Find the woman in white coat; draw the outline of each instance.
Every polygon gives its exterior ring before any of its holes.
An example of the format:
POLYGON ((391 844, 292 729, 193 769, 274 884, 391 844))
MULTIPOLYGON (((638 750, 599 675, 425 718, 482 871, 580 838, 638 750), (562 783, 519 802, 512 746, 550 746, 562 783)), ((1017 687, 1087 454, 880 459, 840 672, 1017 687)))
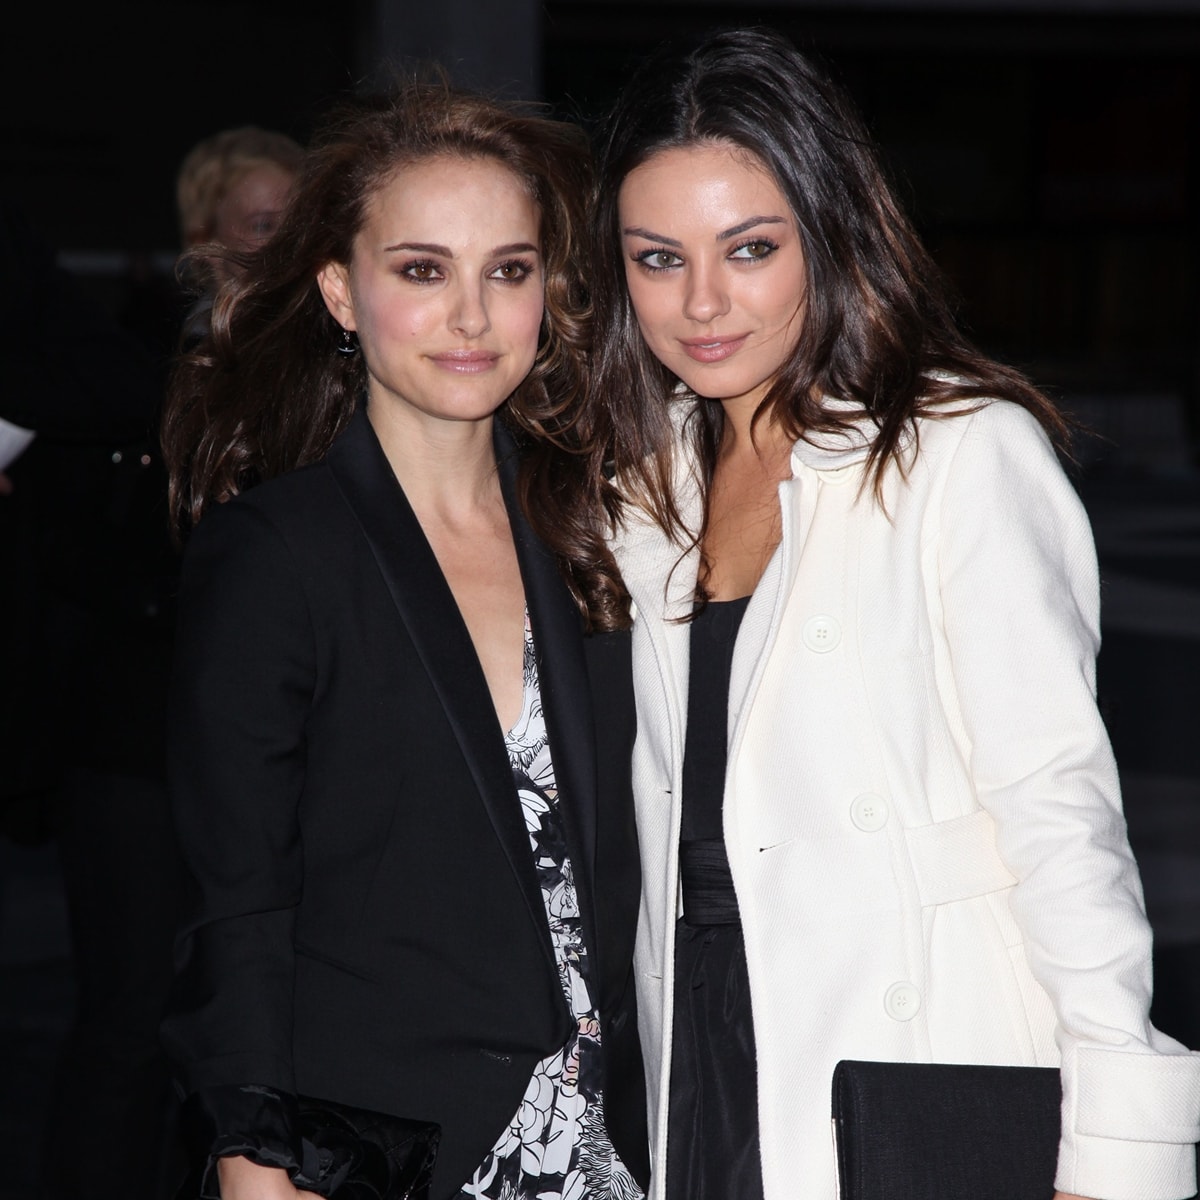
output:
POLYGON ((1200 1103, 1200 1060, 1149 1025, 1150 934, 1122 817, 1115 764, 1093 699, 1099 588, 1087 519, 1055 456, 1067 430, 1051 404, 1020 375, 983 357, 957 330, 933 265, 887 187, 861 125, 830 81, 778 35, 746 30, 648 61, 629 84, 603 132, 595 236, 595 419, 608 435, 608 461, 592 477, 614 514, 614 550, 633 601, 639 731, 634 770, 645 886, 635 969, 649 1082, 656 1196, 692 1200, 833 1200, 837 1186, 829 1117, 830 1075, 838 1059, 1061 1065, 1063 1092, 1057 1196, 1165 1200, 1192 1195, 1200 1103))

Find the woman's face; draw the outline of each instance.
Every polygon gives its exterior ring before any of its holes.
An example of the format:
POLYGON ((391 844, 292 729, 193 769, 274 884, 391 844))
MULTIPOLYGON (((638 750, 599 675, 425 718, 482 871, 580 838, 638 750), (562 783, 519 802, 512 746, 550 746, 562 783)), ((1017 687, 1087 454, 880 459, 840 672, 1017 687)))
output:
POLYGON ((224 195, 216 207, 212 240, 237 252, 248 253, 260 248, 278 229, 295 179, 293 174, 277 164, 263 162, 243 172, 224 195))
POLYGON ((474 421, 490 417, 530 371, 536 355, 543 310, 543 275, 538 208, 521 181, 505 166, 492 159, 445 156, 401 169, 371 197, 348 264, 328 263, 318 280, 330 311, 344 328, 356 331, 368 373, 368 402, 400 407, 395 411, 433 421, 474 421))
POLYGON ((775 180, 753 156, 728 144, 716 142, 660 151, 627 175, 620 189, 618 207, 627 286, 641 332, 653 354, 699 396, 757 406, 796 344, 801 329, 806 269, 797 221, 775 180))

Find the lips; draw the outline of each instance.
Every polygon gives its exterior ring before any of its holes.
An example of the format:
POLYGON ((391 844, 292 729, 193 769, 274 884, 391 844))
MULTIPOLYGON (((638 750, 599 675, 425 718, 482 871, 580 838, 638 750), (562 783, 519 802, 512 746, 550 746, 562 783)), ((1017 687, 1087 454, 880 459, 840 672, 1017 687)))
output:
POLYGON ((720 337, 716 336, 680 339, 679 342, 685 354, 697 362, 706 364, 717 363, 730 357, 743 347, 749 337, 749 333, 731 337, 720 337))
POLYGON ((456 374, 475 374, 489 370, 496 365, 500 356, 492 352, 481 350, 452 350, 429 356, 430 360, 438 367, 456 374))

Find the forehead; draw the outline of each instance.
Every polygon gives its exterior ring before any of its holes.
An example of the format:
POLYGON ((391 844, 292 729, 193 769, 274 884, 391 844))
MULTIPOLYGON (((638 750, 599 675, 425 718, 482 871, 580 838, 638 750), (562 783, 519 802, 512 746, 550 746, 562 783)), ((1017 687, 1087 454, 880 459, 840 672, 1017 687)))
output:
POLYGON ((493 228, 510 224, 537 231, 538 207, 527 183, 512 169, 496 158, 439 155, 402 166, 387 176, 369 196, 364 211, 364 231, 378 224, 408 224, 466 230, 472 225, 493 228))
POLYGON ((267 203, 282 203, 296 179, 292 173, 272 162, 258 161, 246 165, 232 176, 222 199, 224 203, 253 205, 267 203))
POLYGON ((630 172, 621 185, 618 201, 622 221, 643 224, 658 214, 657 221, 668 219, 686 223, 714 224, 718 229, 752 216, 791 217, 790 208, 774 177, 760 160, 750 152, 726 142, 707 142, 660 150, 630 172))

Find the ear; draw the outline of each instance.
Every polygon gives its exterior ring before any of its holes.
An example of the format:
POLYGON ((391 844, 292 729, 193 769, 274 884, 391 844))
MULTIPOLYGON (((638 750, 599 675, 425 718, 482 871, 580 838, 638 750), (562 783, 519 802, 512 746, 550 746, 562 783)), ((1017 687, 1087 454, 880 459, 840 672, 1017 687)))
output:
POLYGON ((317 282, 325 303, 332 316, 345 330, 356 330, 356 322, 348 268, 341 263, 329 262, 318 272, 317 282))

